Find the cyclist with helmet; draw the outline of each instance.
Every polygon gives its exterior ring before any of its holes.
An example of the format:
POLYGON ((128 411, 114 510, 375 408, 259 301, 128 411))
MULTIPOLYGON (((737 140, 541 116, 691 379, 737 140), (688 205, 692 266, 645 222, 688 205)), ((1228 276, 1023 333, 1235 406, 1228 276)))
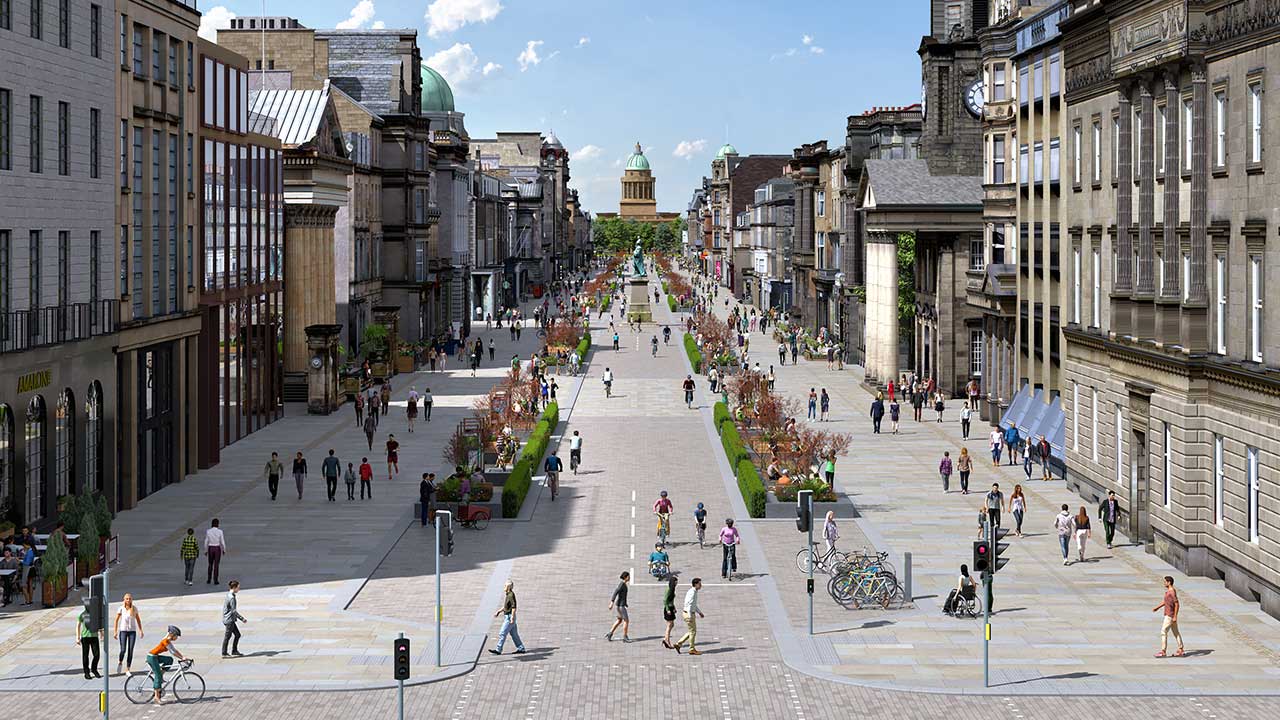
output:
POLYGON ((657 335, 653 335, 651 339, 651 346, 652 356, 655 358, 658 350, 659 343, 657 335))
POLYGON ((663 335, 663 340, 664 344, 668 344, 671 335, 671 331, 670 326, 664 326, 662 331, 663 335))
POLYGON ((653 511, 659 518, 659 528, 658 533, 660 537, 664 538, 670 534, 670 530, 669 517, 673 509, 673 505, 669 498, 666 490, 661 490, 659 499, 654 502, 653 511))
POLYGON ((181 636, 181 629, 171 624, 167 629, 167 633, 160 643, 149 651, 146 662, 153 672, 153 702, 161 705, 161 696, 163 684, 164 670, 172 665, 174 657, 180 660, 187 660, 173 643, 175 639, 181 636), (164 653, 172 653, 172 658, 164 653))
POLYGON ((700 547, 704 547, 704 541, 706 526, 706 520, 707 512, 702 502, 698 502, 693 514, 695 521, 695 525, 696 533, 700 547))
POLYGON ((606 389, 606 395, 608 398, 611 394, 611 387, 614 377, 610 368, 606 367, 602 376, 602 381, 606 389))
POLYGON ((549 486, 551 494, 551 498, 554 502, 558 493, 558 487, 559 473, 563 470, 563 465, 554 448, 544 462, 544 469, 548 486, 549 486))

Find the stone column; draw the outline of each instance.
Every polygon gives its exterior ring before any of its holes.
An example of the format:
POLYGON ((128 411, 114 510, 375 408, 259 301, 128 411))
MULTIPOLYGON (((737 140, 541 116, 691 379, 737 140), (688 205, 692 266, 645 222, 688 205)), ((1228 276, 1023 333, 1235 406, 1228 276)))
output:
POLYGON ((1118 335, 1128 335, 1132 333, 1131 297, 1133 292, 1133 253, 1131 232, 1132 216, 1133 165, 1132 158, 1132 104, 1130 96, 1132 89, 1131 84, 1122 84, 1119 93, 1119 144, 1116 169, 1117 186, 1116 195, 1116 237, 1112 239, 1116 251, 1116 268, 1111 296, 1112 304, 1112 330, 1118 335))
POLYGON ((309 356, 307 378, 307 391, 308 413, 326 415, 337 409, 343 403, 338 388, 338 347, 342 326, 335 324, 318 324, 305 327, 309 356))
POLYGON ((285 204, 285 263, 284 306, 285 327, 284 336, 284 372, 297 378, 309 372, 309 353, 305 328, 310 325, 335 324, 336 306, 334 279, 334 224, 337 206, 312 204, 285 204))
POLYGON ((1165 166, 1164 172, 1163 207, 1162 265, 1164 281, 1157 301, 1156 340, 1166 345, 1178 344, 1180 340, 1180 305, 1182 290, 1182 280, 1180 244, 1178 239, 1180 175, 1182 163, 1179 158, 1179 145, 1182 110, 1178 82, 1177 68, 1166 70, 1163 80, 1166 103, 1164 148, 1165 166))
POLYGON ((1139 189, 1138 224, 1138 264, 1134 294, 1132 333, 1137 338, 1151 340, 1155 338, 1154 299, 1156 295, 1153 228, 1154 222, 1155 167, 1154 100, 1152 90, 1154 79, 1145 77, 1138 83, 1140 103, 1139 108, 1140 115, 1138 171, 1139 189))
POLYGON ((815 291, 810 277, 814 264, 815 229, 814 224, 814 198, 819 175, 816 167, 804 166, 792 175, 796 182, 794 213, 794 233, 792 263, 794 300, 793 314, 798 314, 801 323, 816 334, 817 327, 815 291))
POLYGON ((1208 100, 1207 69, 1203 61, 1197 61, 1192 68, 1192 154, 1190 188, 1190 282, 1188 300, 1183 304, 1181 335, 1181 344, 1188 351, 1195 353, 1207 352, 1209 347, 1207 269, 1209 258, 1209 248, 1207 234, 1207 199, 1209 172, 1207 112, 1208 100))

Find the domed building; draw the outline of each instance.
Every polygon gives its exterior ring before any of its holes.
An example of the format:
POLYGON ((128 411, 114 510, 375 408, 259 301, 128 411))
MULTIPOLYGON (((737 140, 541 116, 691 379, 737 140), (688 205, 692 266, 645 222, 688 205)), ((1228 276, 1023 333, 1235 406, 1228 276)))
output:
MULTIPOLYGON (((659 213, 656 206, 655 181, 648 158, 644 154, 641 146, 637 141, 634 151, 627 159, 621 181, 621 194, 618 217, 623 219, 656 224, 669 221, 679 216, 679 213, 659 213)), ((613 213, 599 213, 598 217, 603 218, 614 217, 613 213)))

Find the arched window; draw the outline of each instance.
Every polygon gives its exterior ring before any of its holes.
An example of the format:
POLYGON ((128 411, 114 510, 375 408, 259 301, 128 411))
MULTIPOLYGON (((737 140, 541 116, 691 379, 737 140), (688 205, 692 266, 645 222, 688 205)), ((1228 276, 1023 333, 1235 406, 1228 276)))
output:
POLYGON ((102 389, 99 381, 95 381, 89 386, 86 406, 84 488, 90 491, 102 491, 102 414, 102 389))
MULTIPOLYGON (((9 405, 4 404, 0 406, 0 507, 11 507, 14 499, 13 494, 14 487, 13 482, 14 429, 12 411, 9 405)), ((3 516, 0 520, 5 520, 3 516)))
POLYGON ((74 481, 75 417, 74 397, 71 389, 66 388, 58 396, 55 415, 55 496, 64 496, 75 493, 74 481))
POLYGON ((25 430, 26 495, 24 523, 32 524, 44 518, 44 481, 45 477, 44 456, 44 445, 46 414, 44 400, 39 394, 31 399, 27 411, 25 430))

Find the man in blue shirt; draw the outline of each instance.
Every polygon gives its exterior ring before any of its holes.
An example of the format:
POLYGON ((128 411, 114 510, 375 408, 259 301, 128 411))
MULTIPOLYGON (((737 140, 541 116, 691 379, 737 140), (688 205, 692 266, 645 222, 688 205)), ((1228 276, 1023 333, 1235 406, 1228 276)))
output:
POLYGON ((335 455, 335 451, 331 448, 322 464, 322 474, 325 478, 328 498, 329 502, 335 502, 338 478, 341 473, 341 466, 340 461, 335 455))
POLYGON ((649 569, 651 574, 660 579, 666 576, 669 572, 669 557, 661 543, 658 543, 649 557, 649 569))
POLYGON ((546 475, 547 483, 551 491, 551 498, 554 501, 558 492, 558 476, 563 467, 563 463, 558 457, 554 449, 544 462, 544 470, 546 475))

